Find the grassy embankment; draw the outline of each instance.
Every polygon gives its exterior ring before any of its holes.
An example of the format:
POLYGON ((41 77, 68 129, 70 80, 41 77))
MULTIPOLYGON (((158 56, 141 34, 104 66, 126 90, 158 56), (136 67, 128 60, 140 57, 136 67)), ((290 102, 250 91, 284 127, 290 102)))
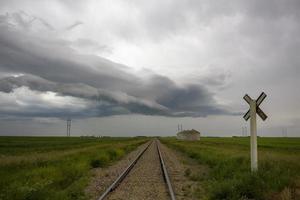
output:
POLYGON ((259 169, 257 173, 250 173, 250 138, 201 138, 201 141, 190 142, 186 141, 179 141, 174 138, 163 138, 162 142, 173 148, 177 149, 192 158, 196 160, 202 165, 208 166, 208 173, 198 174, 190 177, 200 182, 205 191, 197 195, 205 196, 209 199, 226 199, 230 200, 241 199, 300 199, 300 138, 258 138, 258 151, 259 169))
POLYGON ((103 139, 89 138, 77 138, 73 137, 69 138, 59 137, 0 137, 0 199, 10 199, 57 199, 86 199, 84 193, 84 189, 91 175, 90 169, 97 167, 104 167, 116 160, 146 141, 146 139, 140 138, 107 138, 103 139))

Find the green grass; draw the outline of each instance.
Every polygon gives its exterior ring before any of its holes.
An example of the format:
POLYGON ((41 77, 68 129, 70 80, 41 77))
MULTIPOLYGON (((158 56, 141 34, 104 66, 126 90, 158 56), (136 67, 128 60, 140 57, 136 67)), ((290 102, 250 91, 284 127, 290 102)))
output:
POLYGON ((199 162, 199 164, 204 165, 209 167, 209 175, 204 177, 198 176, 196 178, 205 189, 208 199, 226 199, 230 200, 245 199, 282 199, 288 190, 293 196, 299 190, 300 170, 300 138, 258 138, 258 151, 259 169, 257 173, 250 173, 250 155, 249 138, 201 138, 201 141, 179 141, 174 138, 163 138, 162 142, 180 151, 199 162))
POLYGON ((38 199, 88 199, 83 192, 91 176, 90 169, 97 167, 106 167, 114 161, 119 159, 124 155, 146 141, 148 139, 126 138, 106 138, 102 139, 94 138, 77 138, 73 137, 69 138, 59 137, 0 137, 0 200, 25 199, 31 200, 38 199))

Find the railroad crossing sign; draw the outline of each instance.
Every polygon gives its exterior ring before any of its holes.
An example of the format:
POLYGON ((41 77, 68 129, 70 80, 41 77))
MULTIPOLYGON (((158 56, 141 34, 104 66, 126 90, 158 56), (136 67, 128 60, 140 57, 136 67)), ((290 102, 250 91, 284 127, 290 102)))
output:
MULTIPOLYGON (((257 98, 256 103, 256 111, 259 116, 260 116, 263 121, 265 121, 267 117, 267 116, 259 107, 259 106, 266 97, 267 96, 263 91, 260 96, 257 98)), ((251 100, 252 100, 250 96, 247 94, 243 97, 246 102, 250 105, 251 100)), ((250 118, 250 108, 243 117, 246 121, 250 118)))
POLYGON ((259 106, 266 97, 267 96, 263 91, 258 98, 256 99, 258 100, 253 99, 248 95, 247 94, 243 97, 246 102, 250 105, 250 108, 243 117, 246 121, 250 118, 250 129, 251 135, 250 139, 251 149, 251 170, 256 172, 258 163, 257 160, 257 131, 256 118, 256 114, 258 114, 261 118, 261 119, 265 121, 267 117, 267 116, 259 107, 259 106))

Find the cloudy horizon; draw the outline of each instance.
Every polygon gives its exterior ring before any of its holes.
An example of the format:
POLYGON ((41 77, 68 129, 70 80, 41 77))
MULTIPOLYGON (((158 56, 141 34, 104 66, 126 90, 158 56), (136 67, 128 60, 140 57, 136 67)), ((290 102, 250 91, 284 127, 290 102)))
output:
POLYGON ((246 93, 255 99, 263 90, 268 96, 261 106, 269 118, 264 122, 259 119, 258 133, 262 136, 282 136, 287 129, 288 136, 298 137, 300 129, 300 117, 299 110, 300 94, 297 90, 300 83, 300 57, 298 56, 300 48, 300 25, 299 2, 295 0, 283 1, 239 1, 221 2, 181 0, 169 1, 104 1, 89 0, 84 2, 78 1, 33 1, 1 0, 0 8, 0 135, 64 135, 66 131, 66 118, 72 118, 72 135, 100 135, 123 136, 148 135, 175 135, 178 124, 182 124, 187 129, 197 129, 206 136, 223 136, 242 135, 242 128, 249 125, 242 117, 249 107, 242 98, 246 93))

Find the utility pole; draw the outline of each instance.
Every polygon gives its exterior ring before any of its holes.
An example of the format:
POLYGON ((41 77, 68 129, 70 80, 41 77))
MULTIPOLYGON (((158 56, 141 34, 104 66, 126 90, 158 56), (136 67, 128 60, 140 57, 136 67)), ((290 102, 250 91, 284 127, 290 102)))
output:
POLYGON ((283 137, 287 137, 288 136, 287 133, 287 129, 288 128, 284 127, 282 129, 282 135, 283 137))
POLYGON ((69 117, 67 120, 67 136, 70 137, 71 133, 71 120, 69 117))

